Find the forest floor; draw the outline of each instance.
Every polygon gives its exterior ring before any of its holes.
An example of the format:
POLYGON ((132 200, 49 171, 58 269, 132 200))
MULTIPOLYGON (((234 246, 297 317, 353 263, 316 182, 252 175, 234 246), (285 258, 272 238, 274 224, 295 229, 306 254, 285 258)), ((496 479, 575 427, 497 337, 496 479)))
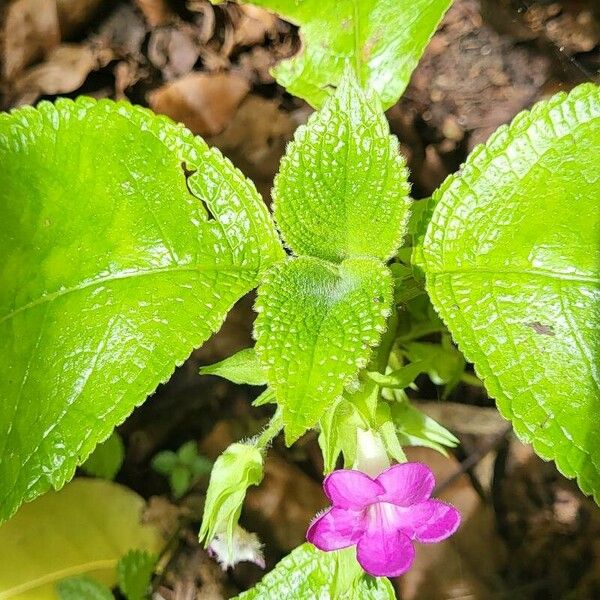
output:
MULTIPOLYGON (((0 3, 1 110, 62 96, 86 95, 130 100, 180 121, 223 151, 256 184, 267 202, 279 160, 296 127, 309 117, 311 108, 276 85, 268 70, 280 59, 292 55, 300 46, 297 29, 262 10, 229 4, 215 7, 205 0, 16 0, 0 3)), ((592 600, 600 597, 600 510, 549 463, 544 463, 516 439, 480 388, 462 384, 444 402, 433 384, 419 380, 418 405, 458 436, 462 443, 448 459, 423 447, 409 450, 410 458, 426 461, 435 470, 441 496, 461 509, 464 524, 456 536, 441 544, 419 547, 413 570, 393 583, 403 600, 557 599, 592 600)), ((399 138, 409 165, 414 198, 426 197, 495 129, 538 100, 587 80, 600 82, 600 2, 596 0, 456 0, 428 48, 402 100, 387 112, 392 130, 399 138)), ((161 449, 176 449, 186 441, 197 441, 200 452, 213 459, 231 442, 257 434, 269 416, 269 409, 249 406, 260 390, 198 375, 198 367, 221 359, 252 343, 252 296, 238 302, 221 330, 118 429, 126 442, 126 460, 117 480, 149 498, 148 516, 175 533, 168 561, 154 584, 156 600, 226 599, 254 584, 264 574, 257 566, 245 562, 225 574, 198 544, 197 534, 207 480, 203 479, 180 501, 172 499, 166 479, 151 470, 150 459, 161 449)), ((289 450, 278 440, 269 453, 265 480, 249 491, 241 522, 264 540, 267 569, 304 540, 307 523, 326 503, 320 487, 321 459, 315 436, 308 434, 289 450)))

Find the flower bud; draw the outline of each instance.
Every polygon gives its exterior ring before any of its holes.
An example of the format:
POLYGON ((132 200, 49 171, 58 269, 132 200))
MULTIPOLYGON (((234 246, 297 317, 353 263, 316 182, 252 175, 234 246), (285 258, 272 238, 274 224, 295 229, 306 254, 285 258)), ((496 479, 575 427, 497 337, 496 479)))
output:
POLYGON ((234 443, 227 448, 216 461, 212 470, 207 494, 199 537, 208 546, 219 533, 221 540, 225 539, 230 551, 233 551, 234 541, 234 536, 247 488, 261 482, 263 475, 263 458, 261 452, 254 446, 242 443, 234 443))

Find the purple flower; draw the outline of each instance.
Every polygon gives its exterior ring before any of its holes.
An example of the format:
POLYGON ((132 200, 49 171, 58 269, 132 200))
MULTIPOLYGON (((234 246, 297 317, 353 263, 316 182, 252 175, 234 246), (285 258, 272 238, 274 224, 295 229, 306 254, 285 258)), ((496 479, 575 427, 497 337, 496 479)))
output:
POLYGON ((406 572, 411 566, 415 554, 413 540, 426 543, 438 542, 452 535, 460 525, 460 514, 454 507, 430 497, 435 485, 435 479, 430 469, 422 463, 401 463, 388 468, 374 479, 357 470, 337 470, 326 477, 323 487, 333 506, 312 522, 307 532, 307 540, 323 551, 332 551, 356 545, 358 561, 366 572, 374 576, 397 576, 406 572))

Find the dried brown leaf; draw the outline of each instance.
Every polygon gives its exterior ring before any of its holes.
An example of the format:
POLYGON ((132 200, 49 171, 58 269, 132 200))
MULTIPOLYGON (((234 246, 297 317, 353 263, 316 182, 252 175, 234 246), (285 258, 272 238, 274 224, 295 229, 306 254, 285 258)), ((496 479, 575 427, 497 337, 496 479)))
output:
POLYGON ((58 47, 51 52, 45 62, 26 71, 22 77, 15 81, 13 101, 14 105, 28 104, 33 103, 40 95, 53 95, 69 93, 81 87, 90 72, 97 68, 97 60, 91 49, 87 45, 71 44, 65 44, 58 47))
POLYGON ((151 27, 156 27, 167 24, 174 16, 168 4, 165 0, 135 0, 135 2, 143 14, 146 20, 151 27))
MULTIPOLYGON (((93 20, 104 0, 55 0, 57 7, 61 34, 63 40, 68 38, 78 32, 93 20)), ((46 2, 50 4, 53 2, 46 2)))
POLYGON ((165 80, 170 80, 188 74, 193 68, 200 54, 199 46, 191 29, 183 25, 176 28, 161 28, 152 32, 148 46, 148 57, 152 64, 161 70, 165 80))
POLYGON ((25 68, 41 58, 60 43, 60 28, 55 0, 13 0, 5 9, 4 21, 2 31, 3 48, 0 54, 3 58, 2 72, 5 79, 12 80, 25 68))
POLYGON ((277 102, 249 94, 243 101, 222 133, 210 140, 216 146, 227 156, 249 177, 254 181, 264 198, 268 198, 273 179, 288 141, 290 141, 297 124, 293 121, 289 113, 281 109, 277 102))
POLYGON ((237 19, 232 18, 234 29, 234 42, 236 46, 251 46, 263 43, 268 36, 275 34, 277 27, 277 18, 274 14, 255 6, 249 5, 243 5, 238 7, 239 15, 237 19))
POLYGON ((240 103, 249 91, 250 85, 245 77, 232 73, 219 73, 215 74, 199 73, 192 73, 165 85, 151 93, 148 98, 150 106, 155 112, 167 115, 173 119, 183 123, 194 133, 206 136, 216 134, 223 130, 232 117, 240 103))

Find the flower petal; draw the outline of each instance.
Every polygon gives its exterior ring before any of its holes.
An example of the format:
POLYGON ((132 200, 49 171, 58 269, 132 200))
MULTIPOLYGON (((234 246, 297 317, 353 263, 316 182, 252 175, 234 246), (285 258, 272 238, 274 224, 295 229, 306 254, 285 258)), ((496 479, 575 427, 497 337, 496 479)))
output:
POLYGON ((307 532, 306 536, 307 540, 321 550, 326 551, 341 549, 356 544, 364 532, 364 517, 361 511, 347 510, 333 507, 312 522, 307 532))
POLYGON ((454 533, 459 527, 461 520, 461 516, 458 510, 451 506, 439 500, 428 500, 428 501, 409 507, 407 516, 411 523, 412 531, 409 533, 410 537, 424 543, 434 543, 445 539, 454 533))
POLYGON ((383 486, 378 483, 365 474, 359 471, 346 469, 341 469, 333 472, 325 478, 323 485, 324 491, 335 507, 347 509, 361 509, 372 503, 377 501, 377 496, 385 492, 383 486))
POLYGON ((435 486, 435 479, 430 469, 423 463, 403 463, 395 465, 385 470, 375 480, 384 487, 385 493, 380 498, 380 500, 401 506, 408 506, 428 500, 435 486))
POLYGON ((368 528, 357 544, 357 560, 366 572, 373 576, 380 577, 394 577, 402 574, 409 570, 414 559, 415 551, 410 538, 400 531, 387 531, 381 527, 373 526, 368 528))

